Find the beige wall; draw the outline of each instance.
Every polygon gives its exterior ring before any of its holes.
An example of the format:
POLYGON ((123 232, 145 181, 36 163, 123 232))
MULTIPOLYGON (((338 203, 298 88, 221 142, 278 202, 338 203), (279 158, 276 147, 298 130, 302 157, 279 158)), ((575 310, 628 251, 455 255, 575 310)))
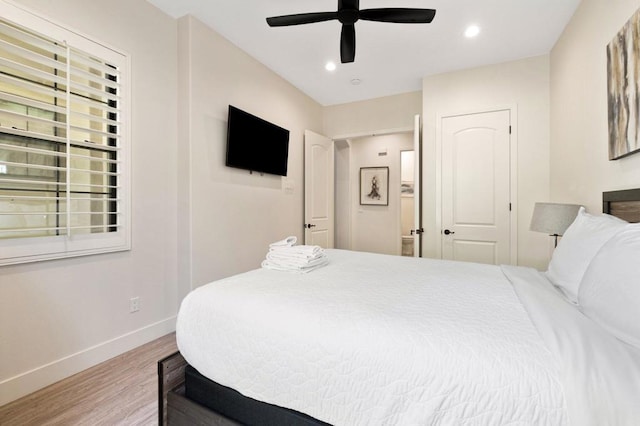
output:
POLYGON ((132 119, 131 127, 132 161, 132 251, 0 267, 0 404, 51 383, 173 330, 178 303, 177 288, 177 174, 175 163, 177 148, 176 104, 177 100, 177 23, 143 0, 115 0, 108 3, 77 0, 42 1, 38 0, 21 0, 17 2, 62 24, 131 55, 132 119), (129 298, 140 296, 140 312, 129 314, 129 298))
POLYGON ((552 201, 584 204, 591 212, 601 212, 601 193, 605 191, 640 187, 640 153, 615 161, 608 161, 607 80, 606 46, 639 7, 638 0, 583 0, 551 53, 551 155, 550 186, 552 201))
POLYGON ((437 225, 437 168, 436 133, 438 116, 489 110, 496 108, 514 108, 517 112, 517 118, 512 116, 513 136, 517 138, 517 194, 518 264, 546 269, 549 257, 549 239, 545 235, 528 231, 534 202, 549 200, 549 59, 547 55, 522 60, 427 77, 423 81, 423 226, 425 230, 423 237, 423 256, 436 258, 440 241, 440 230, 437 225))
MULTIPOLYGON (((193 287, 227 276, 259 267, 271 242, 293 235, 303 242, 303 133, 305 129, 322 133, 322 107, 318 104, 195 18, 187 16, 179 19, 179 35, 182 54, 180 60, 180 122, 181 134, 179 159, 181 172, 188 181, 182 183, 181 192, 188 192, 181 201, 181 220, 189 224, 191 231, 182 236, 181 246, 187 249, 181 256, 181 278, 188 279, 193 287), (294 187, 291 193, 283 191, 284 178, 225 167, 226 125, 229 103, 235 106, 290 130, 288 174, 286 180, 294 187)), ((181 295, 188 289, 182 288, 181 295)))
POLYGON ((331 138, 338 139, 356 136, 368 136, 380 131, 391 131, 400 129, 405 130, 413 128, 414 116, 421 113, 422 107, 422 92, 412 92, 403 94, 344 104, 323 107, 323 114, 324 118, 323 131, 325 135, 331 138))

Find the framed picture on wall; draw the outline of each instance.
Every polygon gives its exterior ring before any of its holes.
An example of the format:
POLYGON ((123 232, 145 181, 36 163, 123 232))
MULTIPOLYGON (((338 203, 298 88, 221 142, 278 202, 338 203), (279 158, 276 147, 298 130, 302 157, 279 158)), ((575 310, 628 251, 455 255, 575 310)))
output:
POLYGON ((377 205, 388 206, 389 180, 389 167, 362 167, 360 170, 360 205, 377 205))
POLYGON ((640 110, 638 106, 640 102, 640 93, 638 87, 640 76, 640 10, 638 10, 623 27, 607 46, 608 101, 609 133, 609 160, 616 160, 636 152, 640 152, 640 110))

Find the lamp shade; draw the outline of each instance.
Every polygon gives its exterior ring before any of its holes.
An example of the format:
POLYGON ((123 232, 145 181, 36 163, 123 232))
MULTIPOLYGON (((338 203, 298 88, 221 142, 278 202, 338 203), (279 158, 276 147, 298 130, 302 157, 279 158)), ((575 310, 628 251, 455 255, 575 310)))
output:
POLYGON ((530 226, 530 230, 538 232, 543 232, 552 235, 561 236, 572 223, 575 219, 581 206, 573 204, 547 203, 535 203, 532 219, 530 226))

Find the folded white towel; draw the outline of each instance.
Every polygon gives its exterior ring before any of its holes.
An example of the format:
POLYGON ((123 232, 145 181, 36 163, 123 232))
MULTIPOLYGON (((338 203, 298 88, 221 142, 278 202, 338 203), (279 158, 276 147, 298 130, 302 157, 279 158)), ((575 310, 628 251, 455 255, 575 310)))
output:
POLYGON ((276 249, 270 249, 270 253, 274 253, 276 252, 281 255, 296 257, 314 258, 325 251, 319 246, 315 245, 295 245, 288 247, 284 246, 275 248, 276 249))
POLYGON ((318 255, 312 258, 294 257, 288 256, 282 256, 275 252, 271 252, 266 255, 266 260, 275 263, 285 266, 299 267, 312 266, 322 262, 326 259, 326 255, 323 253, 318 255))
POLYGON ((282 240, 272 243, 269 245, 270 249, 276 249, 281 248, 290 247, 296 244, 297 240, 297 236, 290 236, 282 240))
POLYGON ((276 249, 278 250, 271 250, 267 253, 266 258, 269 259, 291 259, 310 260, 315 259, 326 256, 325 252, 321 249, 317 250, 295 250, 297 246, 293 246, 295 247, 276 249))
POLYGON ((274 261, 269 260, 265 260, 261 263, 262 268, 281 271, 301 273, 307 273, 319 268, 327 264, 328 262, 328 258, 324 257, 314 261, 303 266, 290 264, 274 261))

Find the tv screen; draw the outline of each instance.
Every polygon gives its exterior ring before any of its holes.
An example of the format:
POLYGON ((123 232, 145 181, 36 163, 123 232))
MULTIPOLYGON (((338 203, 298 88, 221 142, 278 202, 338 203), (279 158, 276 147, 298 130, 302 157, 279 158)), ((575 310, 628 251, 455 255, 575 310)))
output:
POLYGON ((276 125, 237 108, 229 104, 226 162, 226 166, 264 173, 286 176, 288 155, 289 131, 276 125))

